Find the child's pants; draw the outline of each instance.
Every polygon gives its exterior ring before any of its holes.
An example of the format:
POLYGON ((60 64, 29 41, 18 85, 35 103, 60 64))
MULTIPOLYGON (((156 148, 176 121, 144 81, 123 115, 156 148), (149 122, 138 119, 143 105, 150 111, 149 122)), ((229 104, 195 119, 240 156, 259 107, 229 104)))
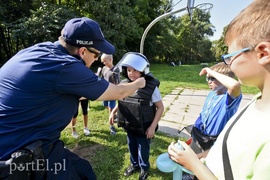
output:
POLYGON ((139 136, 135 134, 128 132, 127 133, 127 140, 130 153, 130 159, 131 163, 135 166, 140 166, 140 168, 147 171, 150 167, 149 159, 150 153, 150 145, 151 139, 148 139, 144 136, 139 136))

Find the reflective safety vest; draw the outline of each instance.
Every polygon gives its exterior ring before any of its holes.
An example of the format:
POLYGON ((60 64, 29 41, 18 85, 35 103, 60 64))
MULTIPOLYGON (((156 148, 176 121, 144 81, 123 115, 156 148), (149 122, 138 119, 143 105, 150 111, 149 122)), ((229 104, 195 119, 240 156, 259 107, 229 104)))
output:
MULTIPOLYGON (((118 108, 117 117, 118 115, 117 121, 118 127, 123 127, 126 131, 131 132, 135 134, 141 135, 145 135, 145 133, 148 128, 151 124, 153 120, 155 115, 156 109, 155 105, 150 106, 150 102, 155 88, 159 86, 160 82, 156 79, 150 74, 146 74, 148 75, 145 75, 146 82, 146 86, 145 87, 140 89, 132 95, 128 97, 118 101, 118 108)), ((156 131, 157 129, 159 127, 156 127, 156 131)), ((126 81, 128 80, 123 80, 126 81)))

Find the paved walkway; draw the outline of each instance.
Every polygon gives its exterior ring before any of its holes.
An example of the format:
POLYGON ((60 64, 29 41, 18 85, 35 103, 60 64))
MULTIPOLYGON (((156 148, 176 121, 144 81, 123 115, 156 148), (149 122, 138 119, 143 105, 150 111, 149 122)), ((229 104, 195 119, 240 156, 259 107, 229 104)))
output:
MULTIPOLYGON (((163 97, 163 101, 165 109, 164 115, 159 122, 159 131, 160 131, 172 136, 185 137, 189 137, 189 134, 184 130, 179 135, 178 130, 180 130, 186 126, 194 123, 198 116, 201 111, 203 105, 209 90, 198 90, 192 89, 176 88, 175 90, 163 97)), ((251 100, 254 95, 244 94, 239 109, 242 109, 243 106, 251 100)))

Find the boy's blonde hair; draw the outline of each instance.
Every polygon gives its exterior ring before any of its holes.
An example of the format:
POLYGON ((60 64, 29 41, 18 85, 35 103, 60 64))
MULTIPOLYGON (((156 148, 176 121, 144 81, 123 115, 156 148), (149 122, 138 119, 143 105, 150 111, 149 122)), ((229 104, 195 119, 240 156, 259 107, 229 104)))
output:
POLYGON ((248 47, 252 48, 256 46, 259 42, 268 41, 270 40, 270 0, 253 0, 253 2, 237 15, 231 22, 228 26, 228 27, 225 33, 225 43, 228 44, 232 42, 235 38, 237 45, 244 47, 242 48, 248 47))
POLYGON ((113 55, 111 54, 107 54, 103 53, 101 57, 101 62, 102 62, 106 59, 111 59, 113 62, 113 55))
POLYGON ((210 69, 219 73, 226 75, 230 77, 235 78, 235 75, 231 70, 229 66, 222 62, 219 63, 214 65, 210 67, 210 69))

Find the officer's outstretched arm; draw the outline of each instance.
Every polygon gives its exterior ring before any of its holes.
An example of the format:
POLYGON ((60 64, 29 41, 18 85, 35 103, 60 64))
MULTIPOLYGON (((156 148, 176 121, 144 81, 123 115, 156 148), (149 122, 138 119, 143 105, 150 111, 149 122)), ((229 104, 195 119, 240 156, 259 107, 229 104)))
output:
POLYGON ((124 98, 133 94, 137 89, 142 88, 145 86, 145 80, 142 76, 141 78, 139 78, 133 82, 124 84, 113 85, 115 84, 110 83, 107 89, 106 90, 97 100, 120 100, 124 98))

